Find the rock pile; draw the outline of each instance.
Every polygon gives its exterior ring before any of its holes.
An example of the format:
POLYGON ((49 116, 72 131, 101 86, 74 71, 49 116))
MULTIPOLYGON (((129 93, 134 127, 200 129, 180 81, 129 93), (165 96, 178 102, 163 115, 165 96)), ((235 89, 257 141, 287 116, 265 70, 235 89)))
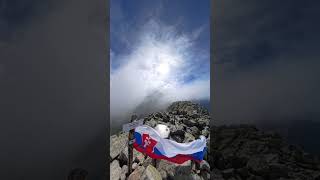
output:
POLYGON ((199 164, 194 164, 188 161, 181 165, 174 164, 163 160, 158 161, 156 167, 153 166, 152 159, 134 150, 133 171, 129 176, 127 167, 128 157, 127 143, 129 134, 121 132, 110 137, 111 146, 110 149, 110 166, 111 180, 126 179, 132 180, 141 179, 162 179, 207 180, 207 179, 222 180, 320 180, 320 162, 318 158, 305 152, 300 148, 289 144, 276 133, 269 133, 260 131, 253 126, 247 125, 211 127, 212 137, 214 137, 210 145, 210 126, 209 128, 210 117, 208 111, 197 104, 186 101, 174 102, 166 111, 153 113, 148 115, 144 118, 144 124, 154 127, 158 124, 166 124, 170 129, 170 139, 180 142, 188 142, 198 138, 202 135, 206 136, 208 150, 204 160, 199 164))
POLYGON ((242 180, 246 179, 253 180, 311 180, 320 180, 320 162, 318 158, 310 154, 306 153, 300 148, 287 144, 278 134, 262 132, 252 126, 242 125, 237 126, 228 126, 212 127, 212 131, 214 140, 211 146, 210 160, 211 164, 211 175, 213 179, 222 180, 242 180))
MULTIPOLYGON (((121 132, 110 137, 110 175, 112 180, 125 179, 134 180, 143 179, 148 180, 169 179, 167 180, 176 179, 201 179, 205 180, 210 179, 210 166, 207 160, 207 155, 201 164, 194 164, 188 161, 180 165, 171 163, 164 160, 157 160, 157 167, 152 166, 152 159, 135 150, 133 156, 134 158, 132 167, 133 171, 130 175, 127 174, 128 170, 127 164, 128 160, 128 133, 123 133, 121 132)), ((210 134, 209 127, 210 117, 208 111, 198 104, 187 101, 181 101, 171 104, 167 109, 167 111, 154 113, 150 114, 144 118, 144 124, 154 127, 158 124, 162 124, 167 125, 170 129, 170 136, 169 138, 178 142, 189 142, 199 138, 200 135, 204 135, 207 139, 208 153, 209 151, 210 134)))

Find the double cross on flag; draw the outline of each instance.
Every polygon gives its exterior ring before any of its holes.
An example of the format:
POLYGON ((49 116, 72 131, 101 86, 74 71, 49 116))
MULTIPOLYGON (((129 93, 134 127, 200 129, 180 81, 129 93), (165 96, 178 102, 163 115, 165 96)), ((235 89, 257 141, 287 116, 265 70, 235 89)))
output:
POLYGON ((133 145, 135 149, 142 153, 144 153, 154 159, 164 159, 176 163, 181 164, 188 160, 192 160, 197 162, 201 162, 206 152, 206 137, 202 136, 198 139, 188 143, 178 143, 172 140, 162 138, 158 132, 154 129, 146 125, 142 125, 135 128, 134 137, 135 140, 133 145))
POLYGON ((154 148, 157 143, 157 141, 153 140, 155 139, 150 138, 149 134, 143 134, 142 138, 143 140, 143 144, 144 142, 143 146, 146 152, 149 153, 154 153, 154 148))

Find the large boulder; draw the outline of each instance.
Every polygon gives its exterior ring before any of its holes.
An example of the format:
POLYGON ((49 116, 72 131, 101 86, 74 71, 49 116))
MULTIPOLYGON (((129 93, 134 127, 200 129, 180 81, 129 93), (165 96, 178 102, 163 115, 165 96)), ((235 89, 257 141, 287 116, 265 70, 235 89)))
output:
POLYGON ((164 160, 160 160, 157 166, 157 168, 159 171, 163 171, 162 170, 166 172, 168 177, 173 178, 182 177, 180 176, 189 174, 192 170, 192 166, 191 161, 186 161, 185 163, 181 164, 177 164, 169 162, 164 160))
POLYGON ((128 166, 127 165, 123 165, 121 169, 121 173, 120 178, 121 180, 125 180, 126 179, 126 175, 128 172, 128 166))
POLYGON ((110 138, 110 156, 112 160, 118 156, 121 152, 122 151, 124 150, 128 143, 128 133, 121 133, 118 135, 112 135, 110 138))
POLYGON ((162 177, 160 173, 154 166, 150 165, 148 165, 143 174, 141 178, 141 179, 146 180, 162 180, 162 177))
POLYGON ((121 179, 120 178, 121 172, 121 168, 118 161, 116 160, 114 160, 110 165, 110 179, 115 180, 121 179))
POLYGON ((142 176, 145 169, 143 166, 140 166, 136 169, 129 175, 128 180, 141 180, 141 176, 142 176))

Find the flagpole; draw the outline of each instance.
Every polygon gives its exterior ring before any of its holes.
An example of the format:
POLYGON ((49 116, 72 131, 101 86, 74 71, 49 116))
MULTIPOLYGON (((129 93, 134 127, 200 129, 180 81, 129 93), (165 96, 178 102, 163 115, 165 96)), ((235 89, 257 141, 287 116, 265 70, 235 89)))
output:
MULTIPOLYGON (((130 175, 132 171, 132 167, 133 153, 133 147, 134 133, 134 129, 132 129, 129 131, 128 138, 128 174, 130 175)), ((131 118, 130 122, 133 122, 136 118, 137 120, 137 114, 136 116, 135 114, 131 116, 131 118)))
POLYGON ((153 161, 153 165, 156 169, 157 164, 157 160, 155 159, 151 159, 153 160, 152 163, 153 161))

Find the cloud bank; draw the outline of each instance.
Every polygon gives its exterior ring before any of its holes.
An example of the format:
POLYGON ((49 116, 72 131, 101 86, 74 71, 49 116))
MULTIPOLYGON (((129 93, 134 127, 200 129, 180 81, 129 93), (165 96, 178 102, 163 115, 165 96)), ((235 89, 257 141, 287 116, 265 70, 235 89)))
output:
POLYGON ((3 179, 44 179, 48 180, 65 179, 71 169, 78 167, 86 169, 89 173, 88 179, 105 179, 106 115, 105 65, 107 56, 105 52, 106 46, 106 24, 105 20, 106 8, 104 1, 92 1, 88 2, 72 1, 43 1, 31 0, 26 2, 8 1, 3 1, 0 11, 0 100, 0 116, 2 121, 0 133, 1 149, 0 158, 2 163, 0 175, 3 179), (2 28, 1 23, 8 25, 8 31, 2 28))
POLYGON ((132 50, 128 53, 115 54, 111 48, 111 63, 110 88, 110 102, 111 124, 124 123, 119 121, 126 120, 129 114, 137 110, 136 108, 146 101, 151 95, 153 100, 156 99, 157 107, 165 107, 168 103, 179 100, 198 100, 210 98, 210 82, 208 72, 201 74, 201 66, 204 60, 209 61, 209 52, 196 51, 195 42, 201 33, 201 27, 197 28, 193 33, 178 33, 174 26, 165 25, 159 21, 152 19, 145 23, 142 27, 138 34, 137 41, 132 44, 132 50))
POLYGON ((222 1, 217 1, 213 4, 214 48, 214 78, 213 83, 215 88, 213 97, 215 124, 235 124, 246 123, 263 124, 268 123, 279 124, 284 123, 286 128, 292 123, 299 121, 319 121, 320 115, 319 111, 320 97, 318 92, 320 88, 318 71, 320 64, 318 60, 319 52, 317 45, 320 39, 319 31, 320 27, 317 22, 320 14, 316 7, 320 2, 308 1, 302 5, 297 1, 285 1, 281 2, 272 0, 273 1, 260 2, 248 1, 244 2, 222 1))

